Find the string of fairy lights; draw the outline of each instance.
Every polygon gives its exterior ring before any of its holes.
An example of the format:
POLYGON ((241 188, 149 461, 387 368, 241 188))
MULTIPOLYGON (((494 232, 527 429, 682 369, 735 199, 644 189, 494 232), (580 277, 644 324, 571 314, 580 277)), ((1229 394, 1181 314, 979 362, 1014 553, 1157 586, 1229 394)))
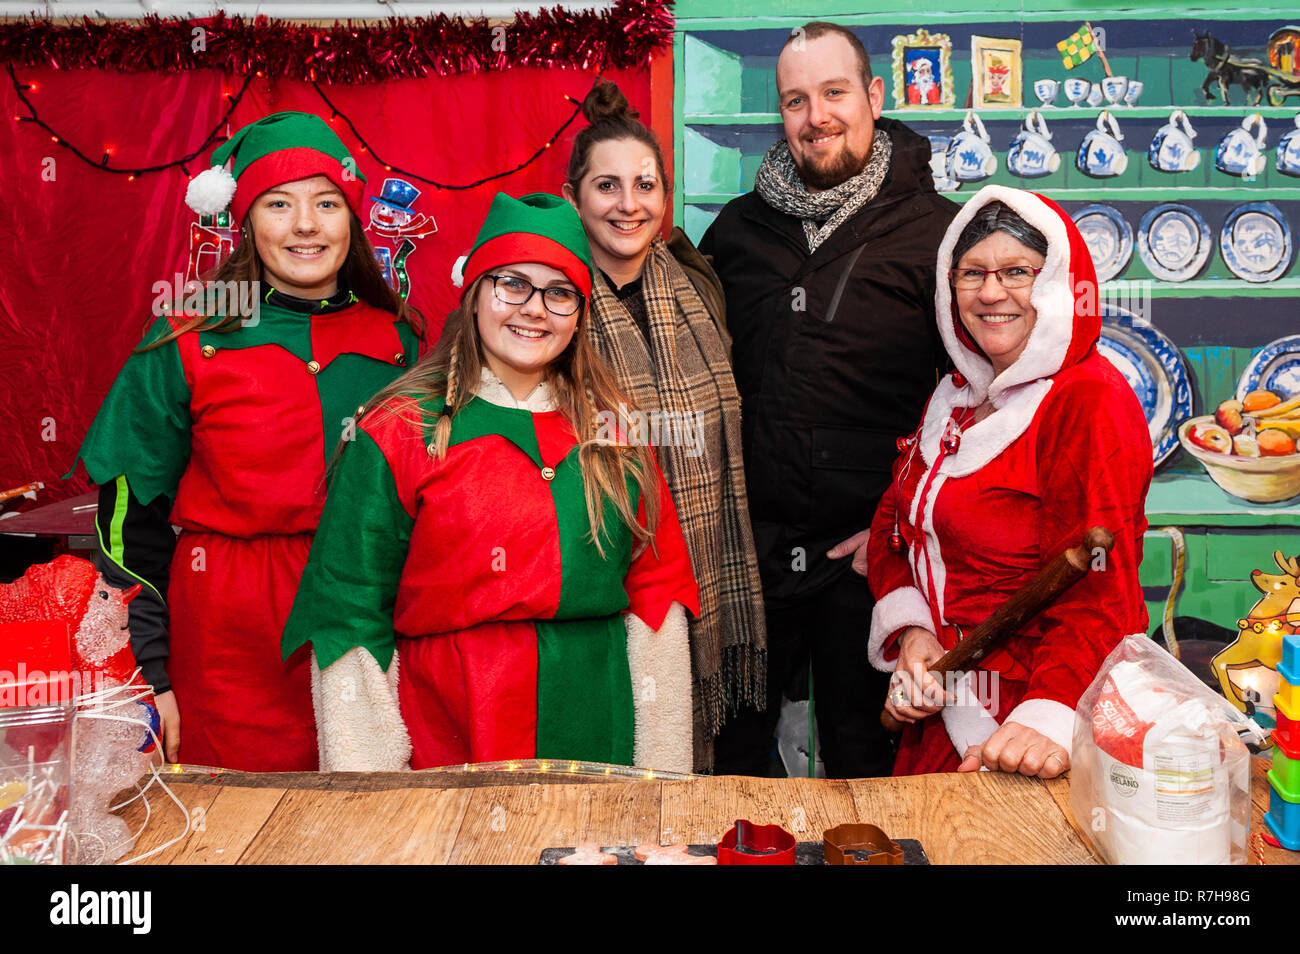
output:
MULTIPOLYGON (((444 183, 415 172, 392 165, 379 156, 360 133, 352 120, 335 105, 317 82, 311 82, 314 88, 331 112, 330 120, 342 119, 361 146, 361 153, 368 153, 387 171, 396 173, 410 179, 415 179, 441 190, 471 190, 492 181, 512 175, 525 169, 536 161, 557 142, 566 129, 578 118, 582 108, 581 101, 566 94, 564 99, 576 105, 568 117, 544 143, 522 163, 510 169, 484 177, 469 183, 461 184, 444 183)), ((602 76, 598 76, 593 83, 599 83, 602 76)))
MULTIPOLYGON (((14 114, 14 122, 35 124, 47 133, 53 143, 68 151, 91 167, 100 171, 127 176, 127 181, 133 181, 141 175, 179 168, 189 179, 194 177, 189 167, 211 147, 228 139, 229 122, 253 80, 262 76, 261 72, 246 75, 238 92, 225 94, 228 106, 221 118, 198 147, 179 158, 148 166, 126 167, 111 164, 115 148, 111 143, 104 146, 98 159, 68 139, 41 117, 29 94, 39 92, 37 83, 20 81, 11 63, 5 65, 18 99, 29 115, 14 114)), ((332 101, 318 82, 312 81, 312 86, 330 111, 330 122, 343 121, 359 144, 361 153, 368 154, 388 172, 419 181, 440 190, 459 191, 474 189, 493 181, 513 175, 527 168, 543 156, 559 139, 581 113, 581 101, 566 94, 563 98, 574 105, 573 110, 555 131, 526 159, 514 167, 465 183, 443 182, 415 171, 396 166, 379 155, 361 133, 351 118, 332 101)))
POLYGON ((198 147, 180 158, 150 166, 131 168, 110 165, 115 148, 111 143, 105 145, 98 160, 72 143, 40 117, 38 110, 28 94, 39 91, 36 82, 25 83, 19 80, 11 64, 5 65, 19 100, 30 115, 14 115, 15 122, 34 123, 49 134, 52 142, 67 150, 93 168, 106 172, 127 176, 127 181, 133 181, 140 175, 176 168, 191 177, 188 167, 213 145, 229 137, 221 131, 227 128, 229 118, 240 103, 254 76, 247 76, 237 94, 227 94, 228 109, 198 147))

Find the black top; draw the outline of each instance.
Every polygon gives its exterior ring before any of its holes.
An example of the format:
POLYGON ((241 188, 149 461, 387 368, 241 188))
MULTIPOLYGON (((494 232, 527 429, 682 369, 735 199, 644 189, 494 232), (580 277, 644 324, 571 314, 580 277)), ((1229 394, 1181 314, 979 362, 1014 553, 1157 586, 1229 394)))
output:
POLYGON ((642 293, 642 278, 639 274, 635 279, 618 288, 611 277, 601 269, 601 274, 618 299, 628 311, 630 315, 637 325, 645 339, 649 340, 649 331, 648 314, 642 293))

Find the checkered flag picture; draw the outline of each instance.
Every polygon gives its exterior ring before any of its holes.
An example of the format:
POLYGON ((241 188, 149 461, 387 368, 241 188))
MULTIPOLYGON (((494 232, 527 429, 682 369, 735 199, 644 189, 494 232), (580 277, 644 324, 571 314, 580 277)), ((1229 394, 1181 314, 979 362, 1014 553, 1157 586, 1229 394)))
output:
POLYGON ((1090 27, 1085 25, 1063 41, 1058 42, 1057 47, 1061 54, 1064 67, 1068 70, 1085 62, 1098 50, 1096 39, 1090 27))

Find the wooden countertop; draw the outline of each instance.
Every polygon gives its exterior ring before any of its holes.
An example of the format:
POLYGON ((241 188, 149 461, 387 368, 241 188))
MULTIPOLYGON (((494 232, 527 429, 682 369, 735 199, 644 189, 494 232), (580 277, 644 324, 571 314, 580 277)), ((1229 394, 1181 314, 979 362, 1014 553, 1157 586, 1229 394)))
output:
MULTIPOLYGON (((226 774, 167 775, 169 786, 187 808, 194 831, 144 864, 358 864, 373 863, 536 864, 542 849, 590 840, 606 845, 718 841, 737 818, 783 826, 801 840, 819 840, 824 829, 853 820, 878 824, 893 838, 918 838, 934 864, 1090 864, 1099 861, 1074 826, 1068 809, 1068 780, 1041 781, 992 772, 844 781, 703 776, 678 781, 598 779, 543 773, 226 774)), ((175 838, 185 827, 178 807, 158 789, 149 790, 152 814, 131 858, 175 838)), ((1253 771, 1253 831, 1261 830, 1269 795, 1261 764, 1253 771)), ((1297 863, 1297 854, 1265 846, 1266 863, 1297 863)), ((145 825, 144 806, 136 802, 123 811, 133 830, 145 825)))

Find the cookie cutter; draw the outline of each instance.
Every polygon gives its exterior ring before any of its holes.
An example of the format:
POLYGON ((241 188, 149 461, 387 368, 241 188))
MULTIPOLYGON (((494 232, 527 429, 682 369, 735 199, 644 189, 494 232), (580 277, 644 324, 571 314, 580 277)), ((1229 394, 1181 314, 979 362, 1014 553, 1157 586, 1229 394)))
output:
POLYGON ((825 831, 823 838, 824 859, 828 865, 903 865, 904 861, 902 848, 894 842, 879 827, 869 824, 853 823, 840 825, 825 831))

